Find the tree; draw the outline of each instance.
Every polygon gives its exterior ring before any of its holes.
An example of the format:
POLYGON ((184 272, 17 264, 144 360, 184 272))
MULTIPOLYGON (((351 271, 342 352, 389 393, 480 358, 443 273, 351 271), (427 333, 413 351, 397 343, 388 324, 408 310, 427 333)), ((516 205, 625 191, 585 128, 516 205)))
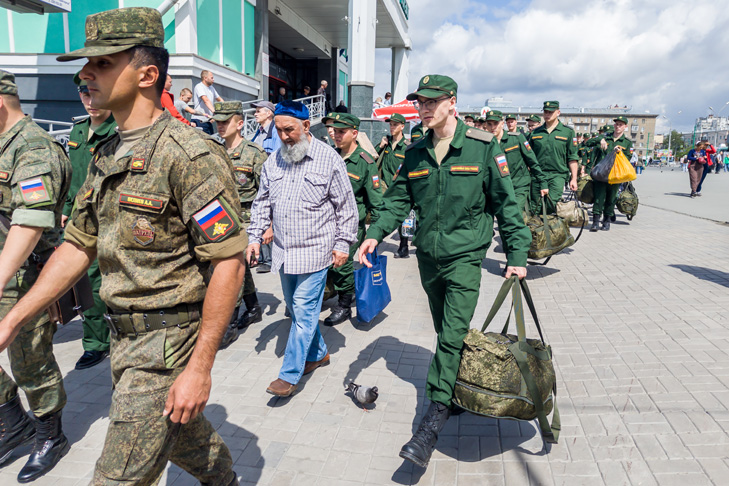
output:
MULTIPOLYGON (((670 148, 675 157, 682 153, 686 153, 690 147, 688 147, 680 133, 676 130, 672 130, 670 138, 671 146, 670 148)), ((668 149, 669 137, 664 136, 664 141, 662 145, 662 149, 668 149)))

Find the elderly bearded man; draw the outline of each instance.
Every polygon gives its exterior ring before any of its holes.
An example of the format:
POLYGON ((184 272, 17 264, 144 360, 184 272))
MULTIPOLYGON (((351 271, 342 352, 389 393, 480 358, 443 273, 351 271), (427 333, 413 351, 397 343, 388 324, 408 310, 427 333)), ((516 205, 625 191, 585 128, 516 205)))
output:
POLYGON ((355 199, 344 161, 331 147, 310 135, 309 110, 301 102, 285 101, 276 106, 274 122, 282 143, 281 148, 272 154, 263 166, 258 194, 252 206, 251 223, 248 229, 250 241, 246 254, 249 263, 257 260, 264 231, 273 224, 273 270, 279 272, 286 305, 291 312, 292 324, 279 377, 268 386, 267 392, 277 396, 285 397, 294 394, 301 376, 329 363, 327 348, 319 329, 318 320, 329 266, 340 267, 348 260, 350 246, 357 241, 358 215, 355 199))

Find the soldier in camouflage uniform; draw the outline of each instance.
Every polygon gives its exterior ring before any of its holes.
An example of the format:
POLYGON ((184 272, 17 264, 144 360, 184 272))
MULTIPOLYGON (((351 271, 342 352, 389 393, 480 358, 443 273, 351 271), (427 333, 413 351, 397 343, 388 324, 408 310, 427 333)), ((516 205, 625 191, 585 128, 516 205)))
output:
MULTIPOLYGON (((71 167, 63 147, 22 112, 14 75, 0 69, 0 318, 4 318, 10 310, 34 283, 38 276, 40 266, 61 242, 61 213, 71 181, 71 167)), ((29 459, 18 475, 18 482, 29 482, 49 471, 70 448, 61 428, 61 415, 66 399, 61 373, 54 357, 52 342, 56 327, 45 312, 35 313, 17 332, 17 337, 9 347, 9 358, 15 382, 5 370, 0 369, 0 466, 6 462, 17 447, 35 438, 34 448, 29 459), (35 424, 27 417, 18 395, 18 385, 25 392, 35 419, 35 424)))
MULTIPOLYGON (((243 127, 242 106, 241 101, 215 102, 215 111, 212 119, 216 121, 218 132, 224 140, 228 154, 232 162, 240 201, 242 209, 241 218, 244 231, 250 223, 251 205, 258 192, 262 167, 268 156, 262 147, 246 140, 240 135, 243 127)), ((220 347, 225 347, 236 340, 238 336, 238 330, 246 328, 251 324, 262 320, 262 311, 258 301, 255 286, 249 266, 246 265, 245 277, 232 318, 220 347), (245 302, 246 312, 238 319, 239 308, 245 302)), ((264 238, 264 244, 271 243, 264 238)))
POLYGON ((205 134, 183 124, 162 109, 160 100, 170 56, 164 48, 164 30, 159 12, 151 8, 137 7, 103 12, 86 17, 86 47, 57 58, 61 61, 89 57, 79 76, 89 84, 92 106, 112 110, 120 131, 98 145, 86 179, 77 196, 70 224, 66 228, 66 241, 56 251, 29 292, 0 323, 0 350, 6 348, 21 325, 49 303, 49 295, 70 287, 97 257, 103 277, 100 295, 110 311, 106 317, 112 333, 110 355, 113 392, 106 440, 92 478, 92 485, 157 484, 169 459, 205 485, 237 485, 230 451, 201 412, 209 398, 214 357, 233 310, 244 275, 243 252, 247 242, 239 217, 241 210, 230 161, 223 147, 205 134), (214 265, 215 270, 207 286, 205 280, 214 265))
POLYGON ((371 215, 371 223, 377 222, 378 214, 377 209, 381 202, 382 192, 377 166, 373 158, 356 142, 360 119, 354 115, 343 113, 337 113, 332 117, 325 117, 322 121, 329 127, 333 128, 338 153, 342 156, 346 164, 347 172, 356 200, 359 218, 357 242, 350 247, 348 260, 343 266, 328 270, 335 288, 339 296, 338 303, 333 309, 331 315, 324 320, 324 324, 329 326, 341 323, 351 318, 351 306, 354 302, 355 294, 353 257, 357 249, 364 239, 365 231, 365 222, 368 210, 371 215))

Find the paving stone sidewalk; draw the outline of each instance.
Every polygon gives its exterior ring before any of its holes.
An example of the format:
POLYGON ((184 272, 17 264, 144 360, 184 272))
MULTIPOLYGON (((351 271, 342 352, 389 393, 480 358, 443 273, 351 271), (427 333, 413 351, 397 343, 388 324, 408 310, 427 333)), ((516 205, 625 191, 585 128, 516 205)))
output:
MULTIPOLYGON (((384 315, 368 326, 353 322, 322 330, 332 354, 332 364, 304 378, 300 392, 290 399, 276 399, 265 393, 266 386, 278 375, 288 331, 277 274, 254 275, 265 310, 264 322, 251 326, 230 348, 219 353, 214 370, 214 389, 205 413, 230 446, 242 484, 277 485, 372 485, 395 484, 444 485, 684 485, 727 484, 729 448, 729 226, 643 206, 630 224, 621 216, 609 232, 585 233, 577 244, 556 257, 545 267, 529 267, 529 284, 554 354, 558 376, 558 399, 563 427, 559 444, 545 448, 535 424, 493 420, 465 414, 449 419, 427 472, 397 458, 399 449, 409 438, 428 404, 424 394, 425 376, 435 343, 427 301, 419 282, 416 259, 391 259, 397 243, 390 238, 383 246, 393 298, 384 315), (344 392, 343 384, 349 380, 380 387, 380 398, 371 412, 362 411, 344 392)), ((87 484, 103 443, 111 392, 108 362, 89 370, 72 370, 81 353, 81 325, 73 322, 56 333, 55 347, 69 396, 63 422, 73 449, 38 485, 87 484)), ((472 326, 480 326, 500 284, 504 258, 496 242, 483 264, 482 295, 472 326)), ((160 483, 174 486, 196 484, 192 477, 171 465, 160 483)), ((20 457, 0 471, 1 485, 12 484, 26 457, 20 457)), ((0 365, 8 366, 3 354, 0 365)))

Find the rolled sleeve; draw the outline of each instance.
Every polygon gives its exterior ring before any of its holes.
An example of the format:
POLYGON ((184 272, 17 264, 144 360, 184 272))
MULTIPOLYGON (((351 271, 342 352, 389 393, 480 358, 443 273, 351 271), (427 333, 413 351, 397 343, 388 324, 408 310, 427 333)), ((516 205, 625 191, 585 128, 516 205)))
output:
POLYGON ((248 239, 245 233, 241 232, 240 234, 223 242, 209 244, 199 245, 195 247, 195 253, 198 260, 204 262, 229 258, 243 252, 246 248, 248 243, 248 239))
POLYGON ((13 212, 11 224, 16 225, 28 226, 49 229, 55 227, 55 214, 51 211, 38 210, 19 208, 13 212))
POLYGON ((96 249, 97 245, 97 236, 86 233, 74 225, 74 221, 70 220, 65 228, 65 236, 64 234, 65 241, 70 242, 87 249, 96 249))

